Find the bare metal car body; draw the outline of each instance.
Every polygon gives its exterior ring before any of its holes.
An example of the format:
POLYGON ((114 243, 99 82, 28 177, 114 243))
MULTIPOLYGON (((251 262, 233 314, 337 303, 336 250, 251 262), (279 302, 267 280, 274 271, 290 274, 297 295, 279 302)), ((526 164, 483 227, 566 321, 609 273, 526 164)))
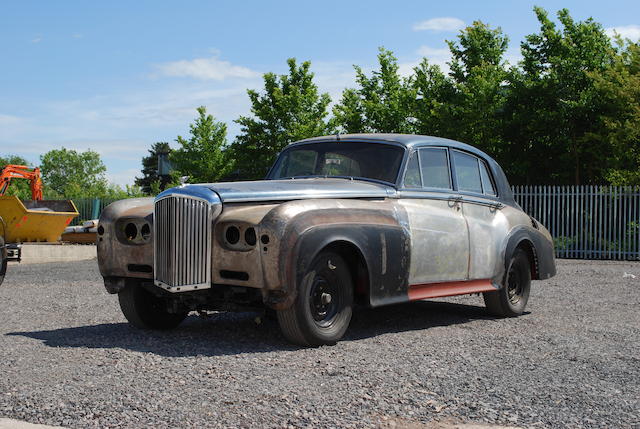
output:
POLYGON ((276 310, 284 310, 294 306, 303 277, 319 254, 329 248, 344 259, 352 278, 354 301, 372 307, 428 298, 474 293, 491 293, 504 287, 511 258, 517 249, 527 256, 531 279, 546 279, 556 274, 551 236, 543 226, 522 211, 515 202, 504 172, 493 159, 471 146, 451 140, 424 136, 384 134, 361 134, 312 138, 290 145, 283 152, 321 144, 348 143, 389 146, 401 151, 394 181, 364 180, 354 177, 318 177, 275 179, 274 168, 264 181, 185 185, 165 191, 155 198, 123 200, 110 205, 101 215, 98 245, 98 263, 109 293, 119 293, 129 285, 143 287, 176 311, 234 309, 259 303, 276 310), (442 156, 449 170, 449 185, 424 186, 430 167, 424 156, 442 156), (473 161, 479 165, 482 186, 470 191, 462 189, 469 177, 460 175, 473 170, 473 161))

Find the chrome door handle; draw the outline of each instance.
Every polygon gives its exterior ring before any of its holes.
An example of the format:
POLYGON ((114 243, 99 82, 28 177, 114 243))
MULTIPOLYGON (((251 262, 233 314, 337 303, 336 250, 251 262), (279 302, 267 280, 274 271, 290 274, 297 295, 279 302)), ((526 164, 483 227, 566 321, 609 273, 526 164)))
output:
POLYGON ((458 210, 460 210, 461 206, 461 204, 463 200, 462 196, 453 196, 448 199, 449 204, 448 204, 450 208, 455 208, 458 210))

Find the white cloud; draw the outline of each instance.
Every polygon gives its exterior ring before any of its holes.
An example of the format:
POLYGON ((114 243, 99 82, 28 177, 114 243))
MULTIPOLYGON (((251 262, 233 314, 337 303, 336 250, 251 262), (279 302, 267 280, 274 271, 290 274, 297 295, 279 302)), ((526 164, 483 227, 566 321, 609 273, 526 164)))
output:
POLYGON ((448 59, 450 56, 450 48, 433 48, 425 45, 418 47, 417 54, 423 57, 426 57, 430 59, 448 59))
POLYGON ((621 26, 606 28, 605 32, 609 37, 613 38, 616 34, 621 36, 624 39, 631 39, 632 41, 636 41, 640 40, 640 25, 629 25, 625 26, 621 26))
POLYGON ((23 120, 19 117, 11 115, 1 114, 0 112, 0 125, 12 125, 17 123, 23 120))
POLYGON ((312 62, 311 69, 315 76, 314 80, 317 85, 321 93, 327 92, 331 98, 332 102, 328 109, 331 111, 332 107, 340 101, 344 89, 350 87, 354 87, 356 75, 353 64, 342 61, 331 62, 325 61, 312 62))
POLYGON ((183 77, 189 77, 201 80, 216 80, 221 81, 230 78, 253 78, 260 75, 259 73, 243 66, 234 65, 227 61, 221 60, 215 55, 207 58, 196 58, 192 60, 182 60, 161 64, 157 66, 161 73, 166 76, 183 77))
POLYGON ((114 183, 124 188, 128 185, 134 184, 135 178, 137 176, 141 176, 142 174, 140 169, 135 168, 131 168, 114 173, 107 171, 107 178, 110 183, 114 183))
POLYGON ((426 57, 431 65, 438 65, 443 70, 444 74, 449 72, 449 65, 447 64, 451 58, 451 54, 449 48, 435 48, 424 45, 418 48, 416 52, 417 58, 413 60, 399 63, 399 73, 403 76, 407 77, 413 74, 413 69, 419 65, 423 57, 426 57))
POLYGON ((439 32, 454 31, 464 28, 465 22, 457 18, 449 17, 440 17, 438 18, 434 18, 419 22, 413 26, 413 31, 422 31, 426 30, 439 32))
POLYGON ((35 44, 36 43, 38 43, 42 41, 42 37, 41 36, 37 36, 30 41, 35 44))

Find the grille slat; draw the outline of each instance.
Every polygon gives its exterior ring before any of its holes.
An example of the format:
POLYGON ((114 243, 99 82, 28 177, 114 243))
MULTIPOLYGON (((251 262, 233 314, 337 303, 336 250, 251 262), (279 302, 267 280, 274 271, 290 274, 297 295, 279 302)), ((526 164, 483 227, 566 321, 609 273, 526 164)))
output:
POLYGON ((210 247, 211 233, 210 204, 198 199, 172 195, 156 201, 154 213, 154 270, 156 284, 170 288, 177 287, 208 287, 210 283, 211 269, 211 251, 210 247))

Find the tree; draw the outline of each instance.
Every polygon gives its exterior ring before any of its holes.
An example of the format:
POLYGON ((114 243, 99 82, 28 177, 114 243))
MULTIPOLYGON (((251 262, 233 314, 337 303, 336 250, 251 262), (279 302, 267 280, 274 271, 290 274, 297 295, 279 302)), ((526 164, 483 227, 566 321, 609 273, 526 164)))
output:
POLYGON ((443 73, 439 66, 429 64, 428 59, 424 58, 414 70, 414 76, 412 83, 416 95, 412 109, 415 120, 415 132, 419 134, 455 138, 455 125, 452 121, 452 108, 456 95, 456 88, 451 79, 443 73))
POLYGON ((141 187, 142 191, 147 194, 152 194, 153 187, 163 191, 171 179, 169 175, 158 176, 158 154, 170 154, 171 150, 168 142, 155 142, 148 151, 149 155, 142 158, 142 178, 135 177, 135 184, 141 187), (157 186, 153 185, 157 183, 157 186))
MULTIPOLYGON (((28 181, 20 179, 14 179, 4 195, 15 196, 22 200, 27 200, 32 198, 31 190, 28 181)), ((0 156, 0 171, 7 165, 23 165, 28 166, 29 164, 27 160, 17 155, 8 155, 6 156, 0 156)))
POLYGON ((502 136, 503 113, 507 89, 504 84, 507 75, 504 56, 509 41, 500 28, 494 29, 479 21, 475 21, 472 25, 461 31, 456 40, 447 42, 451 51, 450 73, 447 77, 438 66, 430 65, 425 57, 414 71, 414 77, 410 80, 416 95, 414 103, 415 129, 417 133, 441 136, 459 140, 476 146, 496 157, 503 151, 504 143, 502 136))
POLYGON ((190 135, 188 139, 178 136, 176 142, 181 146, 170 153, 170 159, 175 169, 177 175, 188 176, 191 183, 206 182, 214 182, 227 175, 234 165, 225 148, 227 144, 227 128, 226 124, 216 121, 212 115, 208 115, 205 106, 197 108, 198 116, 190 128, 190 135))
POLYGON ((344 90, 341 101, 333 109, 334 118, 332 124, 340 130, 350 133, 366 132, 391 133, 413 133, 413 104, 416 94, 411 83, 411 78, 402 78, 399 73, 399 67, 396 58, 392 52, 381 47, 378 56, 379 70, 373 71, 371 77, 367 76, 360 66, 355 66, 357 88, 344 90))
POLYGON ((453 127, 451 134, 456 138, 474 145, 500 160, 504 147, 503 132, 503 113, 509 88, 505 86, 507 73, 504 55, 508 47, 508 39, 499 27, 494 29, 479 21, 475 21, 472 25, 461 31, 456 41, 447 41, 452 54, 450 77, 455 88, 454 102, 450 104, 452 113, 448 123, 453 127))
POLYGON ((46 194, 50 197, 79 198, 86 197, 104 197, 108 192, 108 182, 105 176, 106 168, 97 152, 90 150, 79 152, 63 148, 49 151, 41 156, 41 170, 46 194))
POLYGON ((613 63, 603 71, 591 73, 595 85, 596 93, 594 105, 600 113, 601 132, 594 133, 593 140, 604 142, 612 150, 608 157, 609 161, 605 173, 605 180, 614 185, 640 185, 640 44, 627 42, 626 46, 619 40, 619 50, 615 55, 613 63))
POLYGON ((325 118, 328 113, 327 108, 331 101, 329 95, 325 93, 319 94, 317 85, 313 81, 314 75, 310 70, 310 62, 304 62, 298 66, 294 58, 290 58, 287 62, 289 69, 289 74, 279 76, 273 73, 264 73, 264 91, 260 93, 254 90, 247 90, 251 103, 251 116, 242 116, 235 121, 241 126, 241 130, 232 147, 240 178, 257 179, 263 178, 279 152, 288 144, 297 140, 327 134, 328 128, 325 118))
POLYGON ((468 81, 474 74, 477 70, 489 67, 501 70, 504 66, 504 55, 508 47, 508 37, 503 34, 501 28, 492 29, 486 24, 480 21, 474 21, 472 25, 462 30, 458 36, 457 40, 447 42, 452 54, 452 59, 450 63, 450 75, 456 82, 461 83, 468 81))
POLYGON ((540 23, 540 32, 527 36, 521 47, 523 58, 520 69, 514 70, 510 77, 511 90, 506 110, 509 121, 507 136, 513 143, 513 154, 530 161, 523 166, 526 176, 521 179, 528 183, 533 180, 539 183, 599 183, 602 179, 602 159, 606 159, 608 150, 604 143, 594 139, 599 127, 598 112, 593 109, 594 91, 594 79, 590 73, 602 71, 612 62, 611 43, 601 25, 590 19, 576 23, 565 8, 556 13, 562 26, 559 30, 543 8, 535 7, 534 11, 540 23))

